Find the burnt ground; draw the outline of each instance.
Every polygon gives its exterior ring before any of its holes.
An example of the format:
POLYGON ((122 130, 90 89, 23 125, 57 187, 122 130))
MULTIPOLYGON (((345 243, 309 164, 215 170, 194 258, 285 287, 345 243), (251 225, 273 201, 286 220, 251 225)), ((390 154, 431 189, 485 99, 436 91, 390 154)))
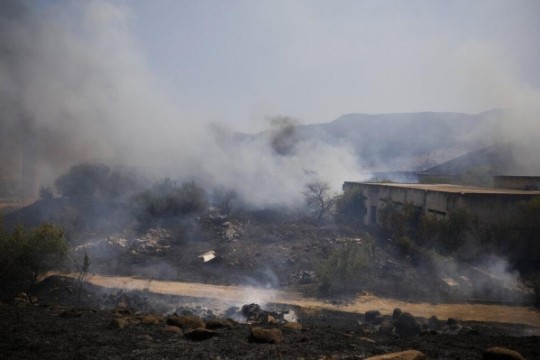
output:
MULTIPOLYGON (((412 336, 396 331, 396 322, 387 315, 367 322, 362 314, 294 308, 276 304, 267 305, 278 320, 237 318, 238 309, 227 312, 224 305, 202 299, 156 295, 145 292, 128 292, 123 289, 104 289, 87 284, 78 302, 77 284, 65 278, 54 277, 37 284, 27 292, 34 304, 18 300, 19 306, 8 299, 0 307, 0 352, 3 358, 24 359, 36 358, 53 359, 73 358, 150 359, 194 358, 207 359, 320 358, 353 359, 414 348, 434 359, 479 359, 486 348, 501 346, 518 351, 527 359, 540 358, 538 337, 529 335, 536 332, 524 325, 463 322, 448 324, 445 318, 430 325, 428 319, 416 318, 412 336), (224 328, 213 329, 209 339, 201 340, 190 338, 189 329, 183 327, 183 334, 168 331, 166 316, 193 313, 206 321, 231 317, 240 322, 232 322, 224 328), (251 331, 254 325, 282 330, 283 340, 274 344, 253 341, 251 331), (293 311, 297 315, 302 330, 288 329, 280 315, 293 311), (158 321, 147 324, 142 320, 149 313, 158 321), (121 318, 123 329, 111 325, 111 321, 121 318)), ((91 261, 90 273, 136 276, 166 280, 231 285, 260 285, 293 290, 339 302, 360 292, 409 301, 424 301, 445 303, 469 301, 531 303, 531 293, 522 287, 510 287, 495 274, 490 274, 472 264, 456 264, 452 258, 442 258, 438 268, 424 266, 409 256, 402 256, 391 241, 373 232, 359 232, 332 226, 316 226, 291 215, 268 212, 230 219, 203 217, 138 233, 131 231, 87 231, 69 234, 74 257, 80 260, 86 251, 91 261), (334 252, 352 243, 370 246, 368 265, 349 288, 338 287, 322 294, 316 271, 334 252), (216 258, 206 263, 199 256, 209 251, 215 251, 216 258)))
POLYGON ((390 315, 367 321, 363 314, 353 314, 334 311, 316 311, 270 303, 266 309, 258 309, 253 305, 245 309, 256 309, 249 313, 235 307, 219 313, 209 309, 219 307, 203 299, 158 295, 142 292, 128 292, 116 289, 104 289, 91 285, 85 286, 78 302, 77 284, 66 278, 54 276, 31 289, 34 305, 22 300, 17 304, 0 304, 0 351, 5 359, 92 359, 96 358, 117 359, 360 359, 370 356, 412 349, 419 350, 430 359, 480 359, 484 350, 496 346, 504 347, 518 352, 527 359, 538 359, 540 355, 540 342, 538 336, 525 336, 530 327, 519 325, 509 325, 458 321, 450 325, 445 321, 430 321, 418 317, 419 333, 409 336, 400 336, 395 329, 386 330, 386 325, 394 323, 390 315), (210 335, 195 335, 186 327, 182 330, 167 325, 171 313, 203 319, 210 335), (284 338, 274 343, 256 341, 251 334, 253 327, 280 329, 284 338), (284 312, 297 315, 288 323, 303 324, 301 329, 288 326, 283 317, 284 312))

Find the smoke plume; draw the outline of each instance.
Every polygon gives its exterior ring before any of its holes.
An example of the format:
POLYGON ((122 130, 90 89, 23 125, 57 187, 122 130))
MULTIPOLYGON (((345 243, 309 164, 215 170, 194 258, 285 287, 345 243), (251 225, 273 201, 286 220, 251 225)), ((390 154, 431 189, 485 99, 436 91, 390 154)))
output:
POLYGON ((231 129, 209 124, 175 106, 158 80, 149 70, 138 44, 131 35, 129 11, 124 7, 105 1, 78 2, 44 6, 38 6, 29 1, 2 1, 0 12, 0 109, 2 113, 1 134, 5 159, 16 157, 19 149, 6 143, 10 139, 32 139, 37 147, 39 169, 44 183, 49 183, 69 166, 79 162, 95 161, 136 167, 155 177, 169 176, 184 179, 196 179, 206 185, 218 185, 237 189, 242 197, 256 203, 289 202, 298 201, 303 184, 314 174, 329 175, 336 189, 344 178, 352 178, 358 167, 348 149, 306 142, 295 143, 293 126, 281 126, 279 131, 267 139, 236 144, 231 129))

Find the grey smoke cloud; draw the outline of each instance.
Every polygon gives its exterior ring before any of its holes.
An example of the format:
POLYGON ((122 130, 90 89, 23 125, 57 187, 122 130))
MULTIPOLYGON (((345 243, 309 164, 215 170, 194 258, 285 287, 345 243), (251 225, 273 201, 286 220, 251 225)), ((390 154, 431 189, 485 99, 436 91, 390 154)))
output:
POLYGON ((148 68, 140 47, 131 34, 130 23, 132 19, 127 8, 108 1, 62 3, 38 7, 29 2, 4 2, 0 25, 2 32, 0 64, 2 123, 2 132, 7 139, 13 134, 25 138, 34 136, 37 143, 40 168, 44 181, 49 181, 73 163, 88 161, 103 161, 114 164, 126 164, 139 167, 155 177, 167 176, 199 180, 205 184, 237 188, 243 197, 257 204, 280 202, 291 203, 300 200, 303 183, 309 179, 305 170, 322 174, 332 170, 333 184, 338 187, 343 178, 350 177, 358 170, 356 161, 346 148, 306 142, 296 145, 294 153, 276 156, 272 142, 264 139, 244 143, 234 147, 228 139, 232 134, 226 127, 212 126, 202 119, 177 108, 158 79, 148 68))

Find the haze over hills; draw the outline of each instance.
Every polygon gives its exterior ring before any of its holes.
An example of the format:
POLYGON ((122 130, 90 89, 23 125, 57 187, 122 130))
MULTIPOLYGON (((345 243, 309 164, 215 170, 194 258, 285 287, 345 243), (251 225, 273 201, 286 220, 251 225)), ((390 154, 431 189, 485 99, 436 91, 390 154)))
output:
POLYGON ((282 156, 294 156, 302 143, 323 144, 328 146, 349 148, 355 155, 360 166, 366 171, 416 171, 425 169, 466 153, 492 145, 496 142, 498 132, 505 117, 505 110, 493 110, 477 114, 427 112, 369 115, 371 114, 350 114, 344 115, 329 123, 302 125, 289 118, 280 118, 274 121, 276 128, 253 135, 241 135, 236 137, 242 141, 266 139, 276 154, 282 156))

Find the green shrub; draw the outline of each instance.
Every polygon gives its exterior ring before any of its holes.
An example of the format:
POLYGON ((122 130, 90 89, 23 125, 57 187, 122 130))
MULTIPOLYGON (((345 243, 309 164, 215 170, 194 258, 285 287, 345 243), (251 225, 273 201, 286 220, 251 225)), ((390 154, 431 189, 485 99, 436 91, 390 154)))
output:
POLYGON ((405 236, 415 238, 421 214, 420 213, 420 208, 415 206, 411 203, 399 204, 394 203, 391 199, 385 199, 385 206, 379 211, 379 215, 382 229, 386 231, 391 236, 396 239, 405 236))
POLYGON ((344 246, 343 248, 334 250, 330 255, 328 259, 322 262, 316 269, 316 273, 320 281, 320 288, 321 293, 326 294, 333 292, 353 292, 358 290, 361 286, 369 270, 373 249, 371 242, 363 243, 351 243, 344 246))
POLYGON ((459 209, 449 213, 447 219, 438 221, 440 225, 438 237, 441 250, 449 253, 458 249, 465 243, 467 232, 470 227, 470 217, 466 211, 459 209))
POLYGON ((362 219, 366 212, 365 199, 366 199, 360 188, 352 188, 346 189, 343 194, 342 194, 337 197, 335 207, 335 221, 341 224, 355 226, 360 226, 362 223, 362 219))
POLYGON ((21 289, 36 281, 39 275, 43 274, 57 266, 66 258, 67 246, 64 237, 64 233, 62 228, 52 224, 42 224, 32 230, 28 230, 21 226, 18 227, 10 234, 0 231, 0 287, 3 294, 13 289, 21 289))
POLYGON ((134 196, 133 201, 137 212, 136 217, 143 227, 153 226, 162 220, 197 214, 201 213, 207 209, 206 195, 204 189, 193 182, 188 182, 184 183, 180 186, 173 180, 166 178, 154 184, 152 188, 134 196))

